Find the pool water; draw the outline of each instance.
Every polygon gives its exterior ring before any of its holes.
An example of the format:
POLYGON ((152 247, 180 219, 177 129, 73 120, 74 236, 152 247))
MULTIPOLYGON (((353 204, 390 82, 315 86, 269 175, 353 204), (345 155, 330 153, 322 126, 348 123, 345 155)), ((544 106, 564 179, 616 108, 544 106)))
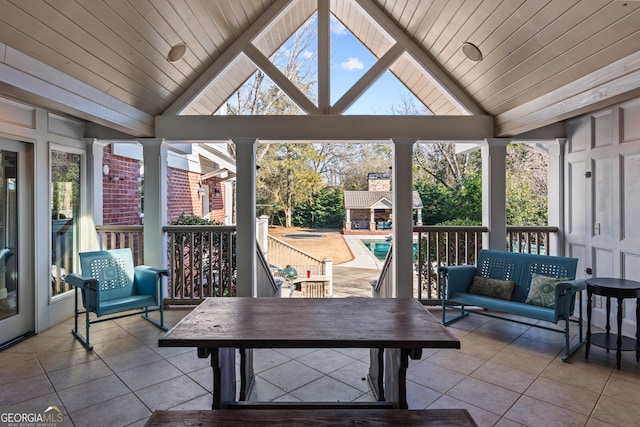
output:
MULTIPOLYGON (((369 240, 363 239, 362 242, 374 255, 378 260, 384 261, 391 246, 391 242, 384 240, 369 240)), ((413 246, 414 256, 417 251, 417 244, 415 242, 413 246)))

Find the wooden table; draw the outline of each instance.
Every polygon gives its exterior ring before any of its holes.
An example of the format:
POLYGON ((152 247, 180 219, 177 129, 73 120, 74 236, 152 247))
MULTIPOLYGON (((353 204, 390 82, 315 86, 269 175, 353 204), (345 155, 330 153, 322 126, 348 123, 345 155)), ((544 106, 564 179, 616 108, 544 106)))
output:
POLYGON ((587 359, 589 354, 591 344, 608 349, 616 349, 616 366, 619 371, 621 360, 621 351, 636 351, 636 360, 640 362, 640 325, 638 325, 638 319, 640 319, 640 282, 626 279, 612 278, 593 278, 586 279, 588 300, 587 303, 587 330, 585 350, 585 359, 587 359), (592 294, 606 296, 606 326, 605 333, 591 334, 592 294), (623 298, 636 298, 636 335, 635 339, 628 337, 622 335, 621 330, 623 314, 623 298), (610 333, 610 323, 611 297, 617 298, 617 333, 615 341, 610 333))
POLYGON ((224 408, 236 404, 235 349, 241 349, 241 387, 239 401, 247 400, 253 380, 253 373, 251 352, 245 349, 264 348, 358 348, 385 349, 384 377, 386 382, 383 406, 407 409, 406 386, 406 373, 409 357, 420 360, 422 348, 460 348, 460 342, 448 331, 415 299, 328 298, 324 299, 254 298, 233 297, 229 298, 207 298, 157 342, 160 347, 196 347, 200 358, 210 357, 213 374, 213 409, 224 408), (290 325, 295 318, 295 327, 283 328, 283 325, 290 325))

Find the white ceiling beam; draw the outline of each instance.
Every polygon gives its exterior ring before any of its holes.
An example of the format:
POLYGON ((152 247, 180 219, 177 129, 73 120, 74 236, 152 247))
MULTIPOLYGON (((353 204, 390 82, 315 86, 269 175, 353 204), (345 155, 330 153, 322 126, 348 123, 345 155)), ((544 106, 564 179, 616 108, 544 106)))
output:
POLYGON ((298 116, 191 116, 163 115, 156 117, 156 137, 171 140, 221 141, 239 138, 258 139, 265 141, 375 141, 394 139, 408 139, 424 141, 444 141, 448 142, 482 140, 493 137, 494 120, 492 116, 484 115, 462 116, 359 116, 355 115, 339 116, 330 115, 298 116))
POLYGON ((253 44, 249 44, 244 47, 243 53, 253 61, 255 65, 263 71, 284 93, 288 95, 291 100, 307 114, 320 114, 319 108, 286 76, 261 52, 253 44))
POLYGON ((322 114, 330 114, 331 110, 330 87, 330 2, 326 0, 317 0, 318 8, 317 12, 318 18, 318 106, 322 114))
POLYGON ((640 78, 640 52, 636 52, 626 57, 606 66, 597 71, 565 85, 545 95, 514 108, 496 116, 496 137, 516 135, 595 110, 639 96, 640 92, 638 85, 640 78))
POLYGON ((244 49, 257 36, 272 25, 278 17, 287 12, 293 4, 292 0, 276 0, 264 13, 260 14, 252 24, 223 52, 218 57, 207 69, 203 71, 193 83, 162 113, 165 114, 180 114, 205 91, 212 84, 214 80, 244 49))
POLYGON ((378 24, 400 44, 404 47, 407 52, 422 66, 432 81, 449 99, 459 110, 471 114, 476 114, 481 115, 486 113, 483 110, 456 82, 456 81, 433 60, 430 55, 399 27, 375 2, 368 0, 355 0, 353 4, 359 6, 364 16, 374 20, 378 24))
POLYGON ((334 105, 331 110, 331 114, 336 115, 340 115, 350 107, 368 88, 384 74, 397 58, 404 53, 404 48, 398 43, 396 43, 340 98, 334 105))
POLYGON ((105 93, 55 69, 11 47, 0 43, 0 47, 4 54, 0 59, 0 79, 5 93, 50 109, 55 110, 112 128, 133 136, 152 136, 153 132, 154 117, 105 93))

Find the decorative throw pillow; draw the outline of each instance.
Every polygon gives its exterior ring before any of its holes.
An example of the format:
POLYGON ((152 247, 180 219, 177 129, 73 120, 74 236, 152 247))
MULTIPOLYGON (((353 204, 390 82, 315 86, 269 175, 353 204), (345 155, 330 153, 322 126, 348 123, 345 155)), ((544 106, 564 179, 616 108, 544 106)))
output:
POLYGON ((557 278, 533 273, 532 275, 530 287, 528 295, 525 301, 526 304, 534 305, 551 308, 554 308, 555 304, 555 285, 560 282, 571 280, 571 278, 557 278))
POLYGON ((510 300, 515 283, 512 281, 508 281, 483 277, 475 275, 473 281, 469 289, 469 293, 481 295, 501 299, 510 300))

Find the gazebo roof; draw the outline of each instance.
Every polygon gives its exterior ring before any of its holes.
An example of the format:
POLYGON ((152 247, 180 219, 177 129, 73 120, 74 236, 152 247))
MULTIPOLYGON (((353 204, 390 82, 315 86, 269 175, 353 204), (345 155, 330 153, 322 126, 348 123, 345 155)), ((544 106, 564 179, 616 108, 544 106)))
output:
MULTIPOLYGON (((382 208, 393 208, 393 193, 390 191, 344 191, 344 199, 345 209, 359 209, 382 208)), ((423 204, 417 191, 412 191, 412 202, 413 208, 422 208, 423 204)))

